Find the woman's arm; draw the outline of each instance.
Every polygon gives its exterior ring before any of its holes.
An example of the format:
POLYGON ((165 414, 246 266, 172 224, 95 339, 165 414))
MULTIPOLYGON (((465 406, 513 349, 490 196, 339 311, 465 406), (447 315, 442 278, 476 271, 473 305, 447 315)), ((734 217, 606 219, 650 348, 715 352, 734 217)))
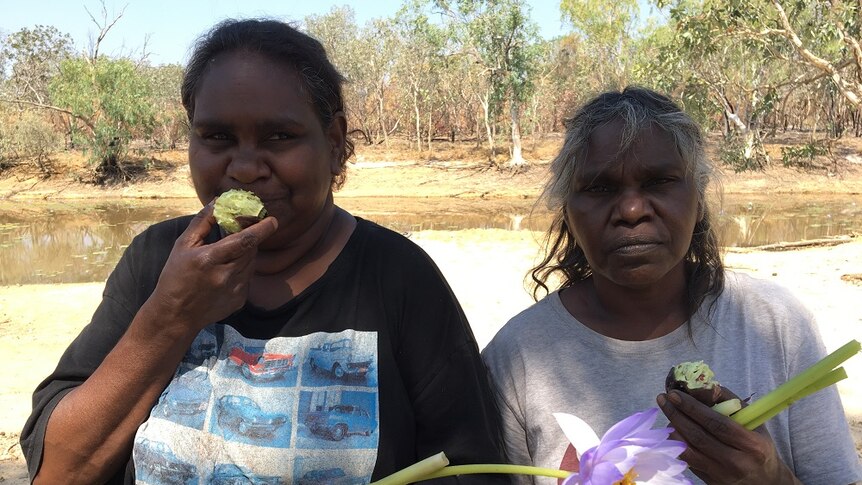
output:
MULTIPOLYGON (((40 466, 33 483, 103 483, 115 474, 128 460, 137 428, 147 419, 151 410, 194 338, 203 327, 227 316, 243 306, 246 300, 257 244, 275 231, 276 225, 272 218, 212 244, 203 244, 213 225, 212 208, 209 204, 192 221, 175 243, 153 292, 138 310, 126 331, 86 380, 62 398, 47 420, 40 466)), ((90 342, 79 337, 70 352, 78 354, 78 360, 87 361, 90 342)), ((99 335, 98 325, 109 327, 116 323, 94 318, 95 326, 81 337, 99 335)), ((134 291, 134 285, 127 285, 128 291, 134 291)))

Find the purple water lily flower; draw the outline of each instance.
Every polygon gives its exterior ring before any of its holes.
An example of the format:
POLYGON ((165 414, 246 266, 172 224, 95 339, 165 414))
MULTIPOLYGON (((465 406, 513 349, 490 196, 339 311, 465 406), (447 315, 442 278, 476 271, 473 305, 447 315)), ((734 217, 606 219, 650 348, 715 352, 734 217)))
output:
MULTIPOLYGON (((579 456, 580 470, 564 480, 563 485, 579 485, 692 484, 689 480, 681 475, 687 467, 686 463, 676 458, 687 448, 683 442, 667 439, 673 428, 652 429, 659 411, 657 407, 635 414, 619 422, 607 431, 598 444, 586 450, 579 456)), ((562 426, 570 415, 557 416, 558 421, 562 426)), ((568 437, 572 433, 566 432, 568 437)))

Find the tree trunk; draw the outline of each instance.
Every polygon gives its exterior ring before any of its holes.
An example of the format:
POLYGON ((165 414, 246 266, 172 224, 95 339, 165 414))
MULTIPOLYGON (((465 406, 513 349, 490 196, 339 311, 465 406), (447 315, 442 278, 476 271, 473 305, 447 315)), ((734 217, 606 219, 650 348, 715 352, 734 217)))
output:
POLYGON ((520 113, 519 104, 516 98, 513 96, 510 106, 511 127, 512 147, 512 156, 508 164, 510 167, 521 168, 527 164, 522 155, 522 149, 520 129, 520 113))
POLYGON ((428 114, 428 124, 427 139, 426 144, 429 157, 431 156, 432 148, 432 141, 435 130, 431 127, 433 127, 433 113, 429 105, 428 114))
POLYGON ((489 119, 490 115, 490 102, 489 95, 486 95, 482 100, 483 113, 483 117, 485 125, 486 135, 488 141, 490 154, 490 160, 493 162, 496 154, 495 151, 494 141, 491 124, 489 119))
POLYGON ((417 91, 414 86, 412 90, 413 106, 414 109, 415 125, 416 146, 417 152, 421 152, 421 130, 420 113, 418 103, 418 95, 417 91))

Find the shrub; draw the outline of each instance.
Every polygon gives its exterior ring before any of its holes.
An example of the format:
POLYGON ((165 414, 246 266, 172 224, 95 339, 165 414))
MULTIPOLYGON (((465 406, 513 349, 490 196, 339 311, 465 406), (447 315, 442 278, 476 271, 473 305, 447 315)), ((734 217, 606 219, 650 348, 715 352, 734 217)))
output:
POLYGON ((40 113, 33 111, 25 111, 8 117, 4 123, 0 123, 0 167, 6 168, 22 164, 31 164, 36 166, 42 176, 47 177, 51 175, 52 171, 50 157, 61 147, 63 142, 61 133, 47 120, 40 113))

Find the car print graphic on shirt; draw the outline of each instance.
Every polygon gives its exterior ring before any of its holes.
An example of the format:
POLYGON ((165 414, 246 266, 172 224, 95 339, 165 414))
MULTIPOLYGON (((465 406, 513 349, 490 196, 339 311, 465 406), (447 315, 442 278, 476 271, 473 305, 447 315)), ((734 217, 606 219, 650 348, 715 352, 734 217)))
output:
POLYGON ((341 468, 330 468, 328 469, 313 470, 306 473, 297 481, 297 485, 364 485, 367 483, 365 479, 357 477, 348 476, 341 468))
POLYGON ((370 416, 366 410, 358 406, 339 404, 323 410, 309 412, 305 415, 304 423, 313 434, 336 441, 340 441, 346 437, 355 434, 361 434, 367 437, 377 429, 377 421, 370 416))
POLYGON ((264 412, 256 402, 245 396, 226 395, 219 398, 217 408, 217 423, 223 429, 227 429, 247 437, 259 439, 274 438, 278 430, 288 422, 288 415, 264 412))
POLYGON ((206 328, 197 335, 184 358, 184 362, 196 367, 202 365, 211 358, 217 355, 217 339, 212 329, 206 328))
POLYGON ((206 411, 208 404, 208 394, 204 395, 198 390, 188 387, 180 387, 167 394, 161 406, 161 411, 164 416, 191 416, 206 411))
POLYGON ((145 438, 135 444, 134 455, 134 460, 136 467, 136 474, 140 480, 147 482, 183 485, 197 476, 197 471, 194 465, 184 462, 177 457, 166 443, 151 441, 145 438))
POLYGON ((262 352, 258 353, 247 352, 238 346, 231 349, 229 356, 229 361, 233 364, 239 367, 241 372, 246 378, 256 380, 274 380, 282 378, 290 371, 294 369, 294 354, 282 354, 262 352))
POLYGON ((351 339, 346 338, 325 343, 317 347, 309 349, 309 363, 313 371, 319 370, 327 372, 337 379, 344 379, 348 377, 364 378, 370 370, 374 357, 368 353, 363 353, 353 348, 351 339))
POLYGON ((213 473, 208 480, 208 485, 286 485, 286 482, 281 478, 277 476, 267 476, 255 474, 245 469, 234 464, 218 464, 215 468, 213 473))

